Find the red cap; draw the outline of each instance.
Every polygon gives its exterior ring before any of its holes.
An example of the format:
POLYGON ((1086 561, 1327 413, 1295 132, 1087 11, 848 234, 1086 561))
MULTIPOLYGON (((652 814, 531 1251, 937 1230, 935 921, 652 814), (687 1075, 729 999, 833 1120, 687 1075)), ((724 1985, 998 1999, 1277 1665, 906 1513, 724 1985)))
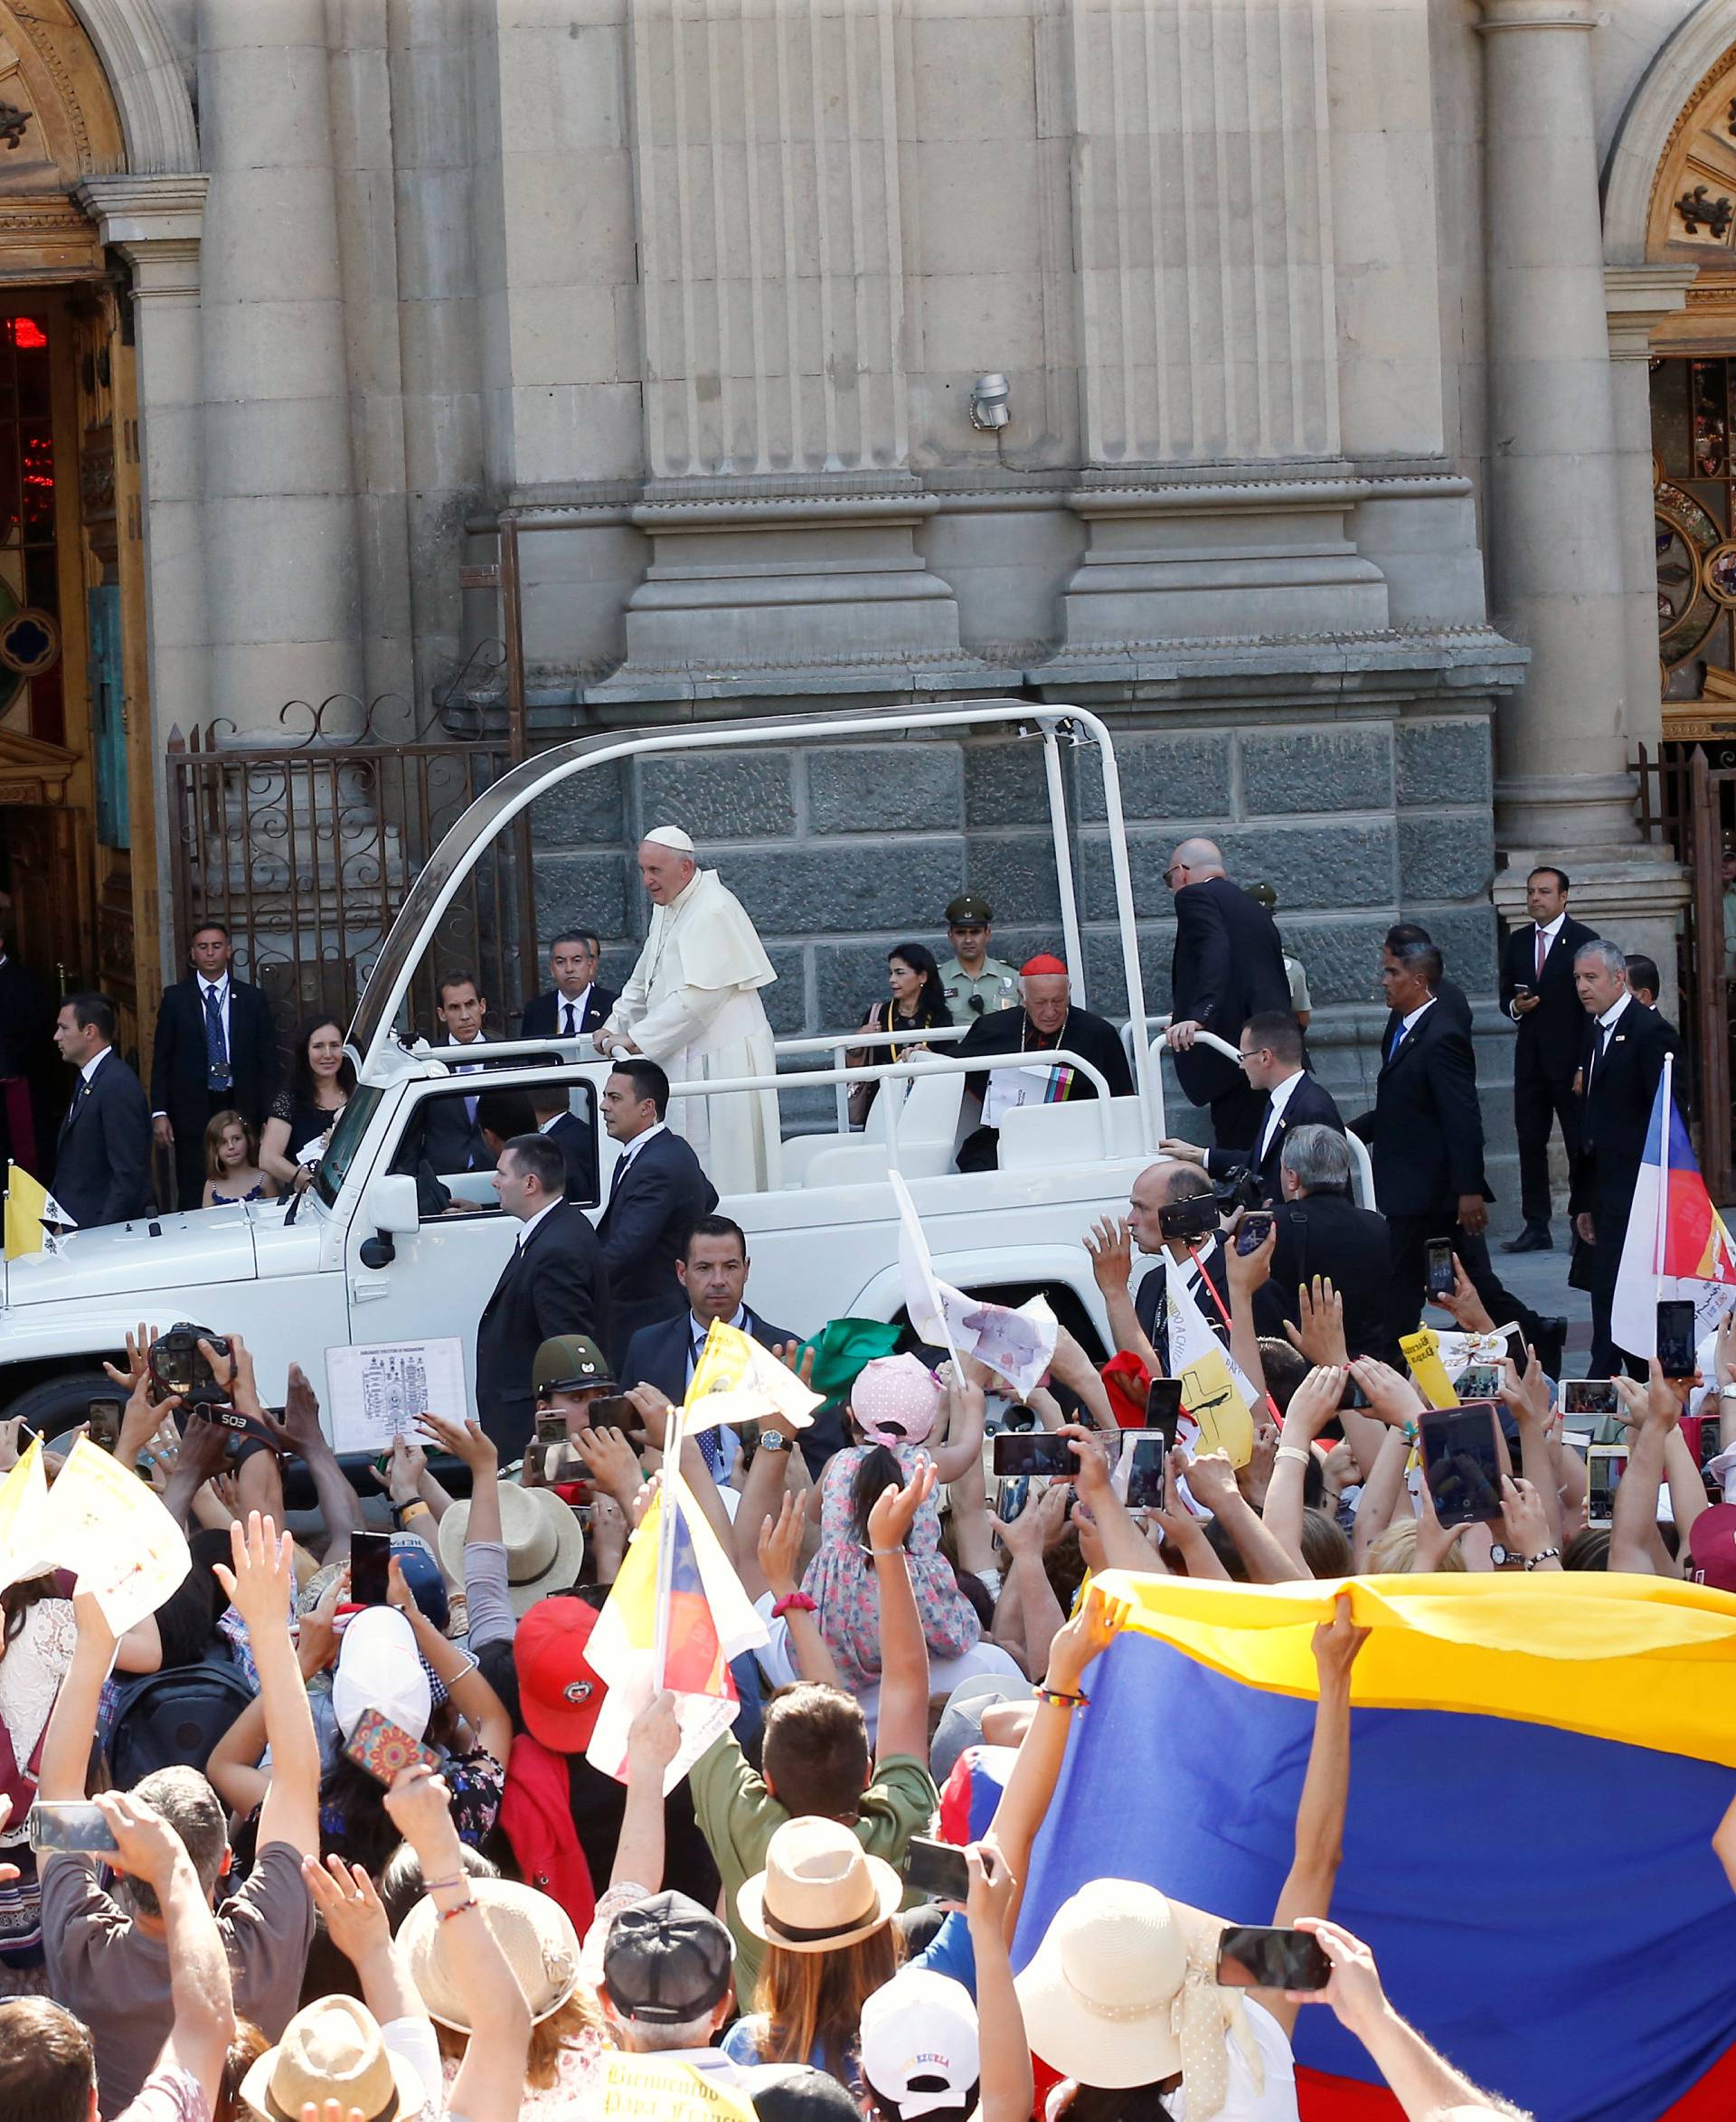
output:
POLYGON ((1690 1534, 1690 1558, 1696 1580, 1712 1589, 1736 1595, 1736 1504, 1723 1504, 1709 1506, 1694 1519, 1690 1534))
POLYGON ((1063 961, 1052 954, 1043 953, 1034 956, 1024 964, 1020 969, 1023 976, 1066 976, 1067 968, 1063 961))
POLYGON ((607 1687, 590 1664, 584 1651, 599 1617, 597 1609, 580 1598, 560 1594, 539 1600, 521 1618, 513 1645, 524 1721, 532 1736, 552 1750, 568 1754, 581 1752, 590 1742, 607 1687))

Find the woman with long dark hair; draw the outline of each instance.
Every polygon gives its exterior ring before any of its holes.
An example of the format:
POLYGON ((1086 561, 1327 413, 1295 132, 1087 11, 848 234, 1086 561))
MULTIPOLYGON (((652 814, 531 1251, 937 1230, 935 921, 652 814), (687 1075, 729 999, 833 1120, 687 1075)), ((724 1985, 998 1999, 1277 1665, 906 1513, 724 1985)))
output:
POLYGON ((344 1052, 344 1029, 331 1016, 316 1016, 305 1021, 298 1033, 290 1083, 274 1101, 261 1136, 259 1165, 281 1186, 298 1193, 310 1183, 332 1128, 355 1086, 354 1066, 344 1052))
MULTIPOLYGON (((934 953, 919 942, 899 944, 888 955, 889 999, 870 1004, 861 1029, 894 1034, 889 1043, 850 1052, 848 1064, 856 1067, 876 1061, 895 1061, 927 1050, 928 1042, 912 1036, 908 1045, 900 1045, 898 1033, 914 1034, 950 1024, 951 1017, 934 953)), ((880 1086, 870 1083, 851 1086, 850 1118, 854 1126, 864 1122, 880 1086)))

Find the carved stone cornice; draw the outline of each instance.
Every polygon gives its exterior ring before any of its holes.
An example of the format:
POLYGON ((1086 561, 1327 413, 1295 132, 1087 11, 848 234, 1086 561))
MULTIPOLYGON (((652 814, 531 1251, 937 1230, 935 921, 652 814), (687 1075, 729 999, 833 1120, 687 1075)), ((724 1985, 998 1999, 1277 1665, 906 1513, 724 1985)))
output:
POLYGON ((1606 307, 1611 358, 1617 361, 1638 361, 1649 358, 1652 336, 1662 320, 1684 309, 1699 269, 1690 265, 1647 264, 1637 266, 1613 266, 1605 268, 1606 307))
POLYGON ((134 269, 136 297, 196 297, 200 288, 199 258, 204 204, 210 180, 204 173, 155 174, 127 174, 86 178, 74 193, 86 213, 97 222, 102 244, 118 249, 134 269))
POLYGON ((1599 0, 1481 0, 1483 18, 1476 26, 1480 33, 1521 30, 1559 30, 1589 31, 1595 28, 1604 10, 1599 0))

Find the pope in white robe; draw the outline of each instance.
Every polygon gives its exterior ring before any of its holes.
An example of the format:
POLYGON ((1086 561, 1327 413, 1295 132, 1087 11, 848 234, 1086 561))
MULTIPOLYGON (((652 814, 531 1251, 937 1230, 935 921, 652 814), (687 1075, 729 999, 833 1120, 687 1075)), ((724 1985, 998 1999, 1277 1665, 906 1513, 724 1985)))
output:
MULTIPOLYGON (((692 839, 678 827, 660 826, 647 834, 638 851, 638 866, 655 908, 646 943, 595 1044, 605 1053, 639 1052, 661 1064, 674 1084, 774 1073, 774 1041, 759 991, 778 978, 749 916, 714 872, 697 869, 692 839)), ((760 1191, 778 1184, 780 1132, 775 1091, 672 1098, 667 1124, 688 1141, 720 1194, 760 1191)))

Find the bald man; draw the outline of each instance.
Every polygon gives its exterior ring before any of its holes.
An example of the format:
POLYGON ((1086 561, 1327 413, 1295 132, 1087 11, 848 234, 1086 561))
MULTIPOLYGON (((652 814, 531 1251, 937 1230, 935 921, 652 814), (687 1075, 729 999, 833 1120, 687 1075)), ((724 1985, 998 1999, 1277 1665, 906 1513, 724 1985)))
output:
MULTIPOLYGON (((772 1074, 776 1068, 773 1039, 760 993, 777 977, 749 916, 714 872, 698 869, 692 838, 678 826, 658 826, 646 835, 637 852, 637 867, 654 910, 646 946, 607 1022, 593 1036, 598 1051, 617 1057, 642 1054, 660 1064, 674 1084, 772 1074)), ((778 1183, 778 1118, 775 1091, 675 1097, 668 1105, 667 1126, 688 1141, 713 1184, 722 1195, 760 1191, 778 1183)))
POLYGON ((1278 932, 1269 910, 1227 877, 1220 847, 1207 838, 1189 837, 1175 849, 1163 879, 1174 895, 1176 926, 1172 967, 1172 1020, 1166 1036, 1182 1090, 1194 1106, 1210 1106, 1216 1147, 1251 1154, 1263 1114, 1263 1094, 1251 1087, 1238 1063, 1195 1042, 1203 1031, 1235 1045, 1247 1019, 1265 1012, 1289 1010, 1290 988, 1278 932))

